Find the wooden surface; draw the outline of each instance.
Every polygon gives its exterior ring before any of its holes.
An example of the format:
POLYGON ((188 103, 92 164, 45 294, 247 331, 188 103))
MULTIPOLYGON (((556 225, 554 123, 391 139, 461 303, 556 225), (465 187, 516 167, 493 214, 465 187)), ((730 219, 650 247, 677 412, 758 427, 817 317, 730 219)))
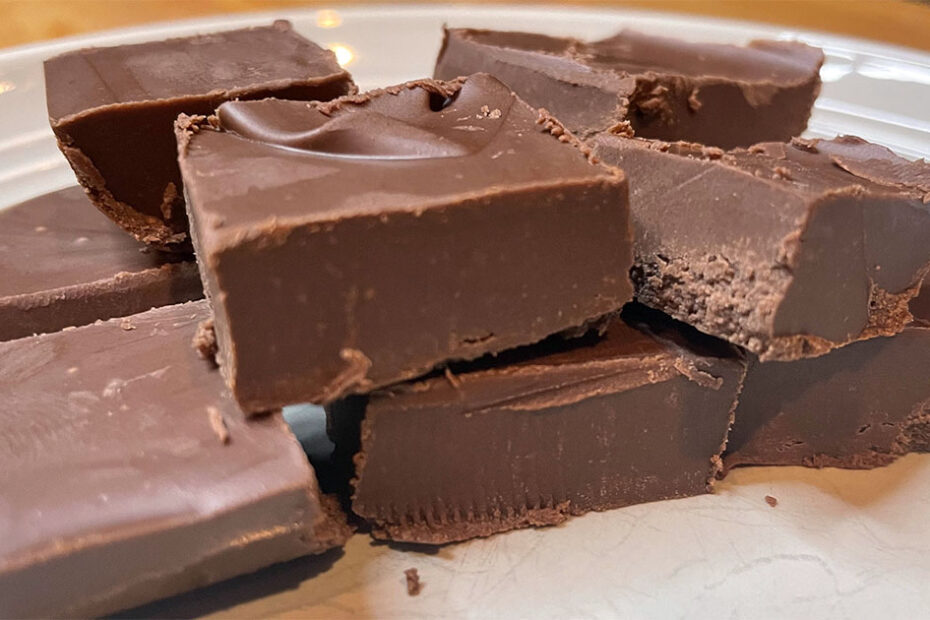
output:
MULTIPOLYGON (((868 38, 930 51, 930 3, 924 0, 717 0, 572 0, 564 4, 628 7, 760 21, 868 38)), ((0 47, 4 47, 80 33, 152 22, 228 13, 302 7, 332 8, 344 3, 312 0, 0 0, 0 47)))

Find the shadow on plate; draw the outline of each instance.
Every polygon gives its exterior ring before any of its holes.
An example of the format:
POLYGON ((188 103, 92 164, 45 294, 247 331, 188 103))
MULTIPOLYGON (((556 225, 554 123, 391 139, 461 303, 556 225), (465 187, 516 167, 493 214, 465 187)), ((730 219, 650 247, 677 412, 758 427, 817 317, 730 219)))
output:
POLYGON ((861 508, 880 503, 890 496, 896 495, 922 473, 930 469, 930 454, 907 454, 889 465, 868 470, 828 468, 818 469, 791 466, 787 467, 737 467, 731 470, 724 482, 719 485, 719 489, 735 489, 754 484, 782 487, 793 484, 801 484, 818 488, 822 492, 833 496, 849 505, 861 508))
POLYGON ((302 582, 309 580, 326 571, 344 554, 343 549, 333 549, 321 555, 304 557, 272 566, 252 574, 242 576, 122 612, 112 617, 125 618, 192 618, 218 612, 248 601, 268 596, 286 590, 297 589, 302 582))

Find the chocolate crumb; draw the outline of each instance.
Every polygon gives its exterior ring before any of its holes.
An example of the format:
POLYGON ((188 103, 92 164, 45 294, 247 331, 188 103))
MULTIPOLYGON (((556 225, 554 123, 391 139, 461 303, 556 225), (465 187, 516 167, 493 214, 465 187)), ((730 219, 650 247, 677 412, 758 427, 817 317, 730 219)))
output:
POLYGON ((228 428, 221 412, 216 407, 208 406, 207 408, 207 412, 210 425, 222 444, 228 444, 230 440, 230 436, 228 428))
POLYGON ((614 135, 618 135, 630 138, 634 138, 634 131, 630 122, 625 120, 615 124, 607 129, 607 132, 614 135))
POLYGON ((193 339, 192 344, 202 358, 216 363, 216 355, 218 351, 213 319, 211 318, 203 321, 199 324, 197 330, 193 339))
POLYGON ((789 169, 783 166, 778 166, 774 168, 773 179, 778 179, 791 180, 791 174, 789 169))
POLYGON ((770 495, 766 495, 764 499, 765 499, 765 501, 769 506, 773 508, 777 506, 778 502, 778 500, 774 497, 770 495))
POLYGON ((487 105, 483 105, 480 109, 480 114, 477 115, 477 118, 485 118, 496 119, 500 118, 502 114, 501 110, 496 108, 492 110, 487 105))
POLYGON ((688 106, 690 111, 695 112, 699 111, 703 105, 699 98, 699 88, 694 88, 690 94, 688 98, 688 106))
POLYGON ((403 571, 406 579, 407 592, 409 596, 415 596, 419 594, 423 586, 421 582, 416 568, 410 568, 403 571))
POLYGON ((461 387, 462 383, 460 379, 456 377, 449 367, 445 367, 444 374, 449 383, 453 388, 458 389, 461 387))

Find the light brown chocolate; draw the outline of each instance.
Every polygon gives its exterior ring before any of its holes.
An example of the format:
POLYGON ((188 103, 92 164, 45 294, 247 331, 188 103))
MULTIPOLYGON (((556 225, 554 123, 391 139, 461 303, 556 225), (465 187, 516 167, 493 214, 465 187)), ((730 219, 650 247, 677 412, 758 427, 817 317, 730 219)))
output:
POLYGON ((286 20, 267 26, 122 46, 83 49, 59 55, 44 62, 48 113, 61 149, 90 198, 100 210, 141 241, 165 249, 190 253, 181 177, 177 167, 173 124, 179 114, 210 114, 222 101, 274 97, 307 100, 326 100, 356 91, 350 75, 340 68, 332 52, 323 49, 297 34, 286 20))
POLYGON ((107 614, 307 554, 319 553, 344 543, 349 533, 344 516, 329 498, 321 496, 306 456, 278 412, 247 420, 230 396, 217 370, 199 357, 190 345, 198 324, 210 315, 206 301, 160 308, 126 318, 0 344, 0 530, 0 617, 81 617, 107 614))
POLYGON ((581 328, 630 300, 631 235, 625 178, 619 171, 591 163, 588 150, 552 119, 531 108, 490 75, 477 75, 450 83, 425 80, 321 104, 269 100, 223 104, 215 119, 188 119, 179 125, 178 141, 197 256, 214 310, 219 363, 239 403, 250 412, 301 402, 324 402, 422 375, 449 360, 468 359, 541 340, 552 333, 581 328))
POLYGON ((763 361, 796 359, 820 355, 852 341, 898 333, 912 320, 908 307, 930 265, 930 164, 906 161, 884 148, 847 135, 831 140, 795 140, 788 144, 768 143, 728 152, 689 144, 600 136, 592 140, 598 157, 625 170, 630 179, 631 206, 636 233, 634 279, 637 299, 701 330, 747 348, 763 361))
POLYGON ((203 296, 200 278, 195 261, 180 255, 156 252, 133 239, 88 204, 83 191, 76 186, 44 195, 0 211, 0 341, 57 331, 66 327, 84 325, 99 320, 129 315, 157 307, 198 299, 203 296))

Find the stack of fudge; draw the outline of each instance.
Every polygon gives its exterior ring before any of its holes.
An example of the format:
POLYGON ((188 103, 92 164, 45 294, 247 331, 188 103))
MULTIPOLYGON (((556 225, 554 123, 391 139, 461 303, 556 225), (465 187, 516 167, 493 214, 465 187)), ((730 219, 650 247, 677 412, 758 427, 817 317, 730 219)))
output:
POLYGON ((930 290, 919 291, 930 264, 930 167, 849 135, 825 141, 800 139, 820 88, 821 51, 796 42, 755 41, 744 47, 689 43, 627 31, 594 43, 534 34, 446 29, 434 77, 360 94, 331 54, 277 21, 272 26, 136 45, 75 51, 45 62, 50 125, 81 185, 0 212, 0 380, 6 398, 0 422, 0 616, 100 616, 286 560, 339 547, 351 535, 346 510, 376 538, 435 545, 561 521, 584 512, 707 493, 728 468, 743 465, 875 467, 909 452, 930 450, 930 290), (325 405, 339 495, 322 494, 313 469, 281 415, 281 407, 302 403, 325 405))

